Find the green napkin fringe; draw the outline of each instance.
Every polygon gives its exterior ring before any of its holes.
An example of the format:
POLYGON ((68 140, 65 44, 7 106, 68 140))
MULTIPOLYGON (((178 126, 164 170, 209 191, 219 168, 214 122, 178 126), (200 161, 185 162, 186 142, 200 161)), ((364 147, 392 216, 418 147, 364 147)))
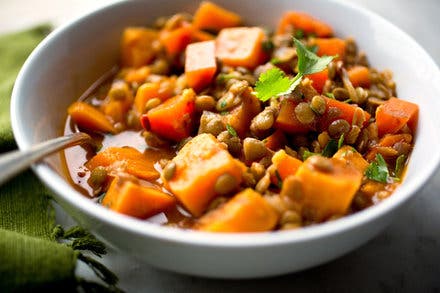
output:
MULTIPOLYGON (((65 231, 60 225, 55 226, 55 212, 49 201, 52 199, 50 191, 43 186, 32 172, 28 170, 0 187, 0 292, 37 291, 52 291, 75 292, 79 290, 86 292, 122 292, 116 285, 119 279, 103 265, 89 254, 99 257, 106 254, 106 247, 90 233, 79 227, 74 227, 65 231), (85 263, 96 275, 102 282, 93 282, 75 276, 75 268, 78 261, 85 263)), ((21 32, 0 36, 0 153, 16 147, 12 132, 10 121, 10 98, 14 82, 21 66, 26 58, 40 41, 50 32, 51 26, 46 24, 21 32)))

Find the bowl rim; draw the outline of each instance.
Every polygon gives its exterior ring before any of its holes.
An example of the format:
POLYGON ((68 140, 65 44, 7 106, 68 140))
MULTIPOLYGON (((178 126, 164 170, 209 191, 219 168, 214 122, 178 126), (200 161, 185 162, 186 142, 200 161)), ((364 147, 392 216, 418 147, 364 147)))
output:
MULTIPOLYGON (((125 230, 143 237, 151 237, 170 242, 203 246, 230 248, 240 247, 244 248, 271 245, 285 245, 293 242, 298 243, 337 235, 367 224, 394 211, 416 194, 419 189, 432 177, 440 162, 440 151, 432 154, 431 160, 420 173, 419 180, 414 180, 407 183, 404 190, 399 188, 395 191, 391 197, 378 204, 351 215, 345 216, 340 219, 291 231, 281 231, 250 233, 209 233, 162 226, 113 212, 85 197, 76 190, 56 172, 43 162, 35 164, 32 168, 42 182, 55 193, 55 198, 60 197, 70 205, 91 217, 115 228, 125 230)), ((24 136, 23 126, 20 122, 20 112, 18 107, 21 94, 20 86, 25 78, 26 73, 47 45, 70 27, 105 10, 114 9, 121 5, 130 5, 130 1, 116 0, 104 6, 98 7, 76 18, 57 28, 44 39, 34 50, 25 62, 18 75, 13 89, 11 101, 11 122, 14 136, 20 150, 31 148, 30 137, 24 136)), ((431 70, 435 71, 440 80, 440 71, 436 63, 422 47, 410 36, 392 23, 375 13, 357 4, 339 0, 326 0, 329 2, 365 15, 377 22, 387 26, 389 30, 398 35, 407 42, 411 43, 429 64, 431 70)))

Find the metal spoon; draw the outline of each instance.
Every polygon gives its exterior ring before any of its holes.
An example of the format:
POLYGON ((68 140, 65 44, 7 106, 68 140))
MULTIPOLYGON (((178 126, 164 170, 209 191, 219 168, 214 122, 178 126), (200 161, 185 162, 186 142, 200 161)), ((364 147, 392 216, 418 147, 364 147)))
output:
POLYGON ((43 142, 23 151, 19 150, 0 155, 0 186, 16 175, 27 168, 32 164, 42 159, 48 155, 66 148, 92 141, 91 138, 88 134, 81 132, 77 132, 72 134, 60 137, 43 142))

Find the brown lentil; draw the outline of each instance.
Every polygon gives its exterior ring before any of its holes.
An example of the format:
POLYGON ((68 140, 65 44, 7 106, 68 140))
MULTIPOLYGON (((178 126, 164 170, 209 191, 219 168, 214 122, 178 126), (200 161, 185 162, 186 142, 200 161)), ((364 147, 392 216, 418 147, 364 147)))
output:
POLYGON ((323 148, 328 144, 328 143, 330 139, 330 137, 327 131, 324 131, 320 133, 317 138, 319 143, 322 149, 323 148))
POLYGON ((100 189, 105 182, 107 178, 107 170, 104 168, 106 167, 98 166, 92 170, 90 176, 88 180, 88 184, 95 190, 100 189))
POLYGON ((293 176, 289 176, 284 180, 282 189, 280 195, 282 199, 287 198, 292 201, 297 202, 301 200, 302 200, 303 196, 302 187, 302 183, 297 177, 293 176))
POLYGON ((309 104, 305 102, 301 102, 296 106, 294 111, 297 119, 302 123, 304 124, 308 124, 312 123, 315 119, 315 114, 313 110, 311 108, 309 104))
POLYGON ((318 156, 314 156, 310 157, 310 162, 313 166, 315 168, 320 171, 325 173, 329 173, 333 171, 333 165, 330 159, 317 155, 318 156))
POLYGON ((196 97, 195 102, 196 109, 198 112, 209 111, 215 109, 216 103, 215 99, 211 96, 207 95, 201 95, 196 97))
POLYGON ((356 125, 353 125, 348 133, 345 137, 345 143, 350 144, 354 144, 356 141, 361 131, 360 127, 356 125))
POLYGON ((259 140, 252 138, 249 137, 244 139, 243 144, 243 150, 245 158, 246 161, 251 162, 256 161, 264 157, 267 153, 267 149, 263 142, 259 140))
POLYGON ((266 172, 266 173, 257 183, 255 187, 255 190, 260 193, 262 194, 269 188, 270 182, 270 177, 269 173, 266 172))
POLYGON ((161 104, 161 100, 160 99, 156 97, 156 98, 149 99, 145 104, 145 112, 147 112, 152 109, 156 107, 161 104))
POLYGON ((261 164, 257 162, 253 162, 251 165, 250 170, 251 173, 255 179, 256 180, 258 181, 259 180, 263 177, 266 171, 265 167, 261 164))
POLYGON ((349 97, 348 91, 346 89, 341 87, 336 87, 338 88, 333 89, 332 94, 334 95, 335 99, 342 101, 347 100, 349 97))
POLYGON ((350 129, 350 125, 346 120, 342 119, 337 119, 330 124, 328 128, 328 132, 330 136, 335 138, 335 137, 339 138, 342 134, 344 134, 348 133, 350 129))
POLYGON ((228 173, 226 173, 219 176, 216 181, 214 187, 215 192, 220 195, 226 195, 230 193, 235 190, 238 186, 238 181, 235 177, 228 173))
POLYGON ((319 95, 317 95, 313 97, 310 104, 310 108, 317 114, 322 115, 325 113, 326 109, 326 103, 325 99, 321 96, 319 95))
POLYGON ((171 161, 164 167, 164 168, 162 172, 164 179, 169 180, 171 180, 174 176, 177 167, 175 162, 171 161))

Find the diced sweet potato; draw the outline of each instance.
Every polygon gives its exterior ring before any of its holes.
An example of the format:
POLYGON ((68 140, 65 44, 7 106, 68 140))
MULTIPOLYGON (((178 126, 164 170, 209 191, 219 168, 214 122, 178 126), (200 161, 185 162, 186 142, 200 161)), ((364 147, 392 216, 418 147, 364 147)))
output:
POLYGON ((185 89, 182 94, 169 99, 158 106, 150 110, 141 117, 141 122, 144 128, 149 129, 153 132, 158 134, 163 137, 177 142, 189 136, 190 136, 194 122, 195 104, 195 92, 191 89, 185 89))
POLYGON ((369 164, 360 153, 356 151, 353 147, 347 145, 342 147, 333 155, 333 157, 341 160, 345 160, 346 162, 354 167, 360 172, 364 175, 365 170, 368 166, 369 164))
POLYGON ((262 46, 262 42, 265 37, 264 31, 258 27, 238 27, 234 28, 228 28, 221 30, 217 38, 216 45, 216 55, 224 64, 232 66, 241 66, 254 69, 258 65, 263 63, 265 56, 262 46))
POLYGON ((198 221, 195 228, 198 230, 212 232, 257 232, 270 231, 276 226, 278 219, 278 214, 270 204, 258 193, 251 189, 246 189, 236 195, 225 204, 201 217, 198 221))
POLYGON ((153 44, 158 38, 158 33, 156 30, 140 27, 129 27, 124 30, 122 38, 121 47, 121 62, 123 67, 140 67, 148 64, 152 61, 155 56, 155 52, 153 48, 153 44))
POLYGON ((392 97, 386 102, 382 105, 377 108, 376 113, 376 121, 378 129, 379 136, 382 136, 386 134, 393 134, 399 131, 406 124, 414 132, 416 128, 418 119, 419 107, 415 104, 407 101, 392 97))
POLYGON ((284 147, 287 143, 287 139, 285 135, 282 130, 277 129, 276 131, 265 139, 264 140, 265 146, 269 149, 273 151, 276 151, 280 149, 280 148, 284 148, 284 147))
POLYGON ((327 24, 317 19, 306 13, 298 11, 286 11, 282 17, 278 25, 277 34, 283 34, 288 33, 292 26, 295 30, 301 30, 307 34, 314 34, 320 37, 328 37, 332 35, 333 31, 331 27, 327 24))
POLYGON ((174 93, 173 87, 164 87, 161 83, 155 82, 149 82, 143 84, 137 89, 135 98, 134 102, 134 106, 138 113, 143 113, 146 105, 147 101, 154 98, 158 98, 163 101, 164 101, 172 97, 174 93))
POLYGON ((337 56, 335 60, 343 60, 345 55, 346 44, 345 40, 337 38, 317 38, 313 40, 313 45, 317 45, 318 49, 316 54, 319 56, 337 56))
POLYGON ((185 68, 185 74, 188 85, 196 91, 202 90, 205 86, 209 85, 217 69, 216 59, 215 54, 215 41, 205 41, 203 42, 199 42, 188 45, 186 49, 185 68))
POLYGON ((211 134, 200 134, 188 142, 184 146, 172 160, 176 165, 176 169, 172 178, 168 180, 163 178, 165 185, 177 198, 186 208, 191 214, 197 217, 201 215, 206 209, 211 200, 216 197, 215 186, 217 180, 221 175, 228 174, 236 178, 236 182, 241 182, 245 166, 240 162, 232 157, 222 144, 211 134))
POLYGON ((100 111, 96 109, 92 106, 86 103, 82 102, 76 102, 68 107, 68 113, 75 122, 81 127, 92 131, 116 133, 116 130, 108 118, 100 111))
POLYGON ((302 188, 303 196, 301 202, 303 215, 309 219, 318 222, 325 220, 335 215, 340 216, 346 214, 352 200, 362 181, 363 174, 353 166, 337 158, 327 158, 319 156, 311 156, 298 168, 296 175, 302 182, 302 188))
POLYGON ((200 5, 194 15, 193 23, 194 27, 201 29, 207 29, 215 31, 218 31, 224 28, 238 26, 241 22, 240 16, 234 13, 216 5, 214 3, 207 1, 203 1, 200 5))
POLYGON ((149 66, 143 66, 139 68, 128 68, 123 71, 123 77, 126 82, 131 83, 135 82, 139 84, 140 84, 144 83, 146 79, 151 72, 151 70, 149 66))
POLYGON ((120 213, 139 218, 144 219, 148 218, 154 215, 165 211, 169 208, 175 205, 175 199, 171 196, 153 187, 142 186, 126 180, 122 180, 116 177, 112 182, 103 199, 102 204, 110 209, 120 213))
POLYGON ((281 101, 280 111, 275 122, 275 128, 279 129, 285 132, 293 134, 302 133, 307 133, 315 127, 312 125, 302 123, 296 118, 295 109, 298 103, 291 99, 288 98, 281 101))
POLYGON ((127 173, 142 179, 149 180, 157 179, 160 175, 154 168, 155 161, 150 160, 139 151, 131 147, 110 147, 102 151, 97 154, 85 164, 86 168, 92 170, 99 166, 108 167, 113 170, 120 170, 127 173))
POLYGON ((295 158, 289 155, 283 150, 279 150, 274 154, 272 158, 272 162, 276 168, 277 171, 282 180, 283 180, 290 175, 295 175, 299 167, 302 163, 302 161, 295 158))
POLYGON ((261 110, 260 101, 252 94, 252 90, 249 86, 241 95, 242 101, 238 106, 234 108, 227 114, 222 116, 224 124, 228 124, 234 129, 235 129, 238 135, 243 138, 246 134, 249 129, 252 120, 261 110))

